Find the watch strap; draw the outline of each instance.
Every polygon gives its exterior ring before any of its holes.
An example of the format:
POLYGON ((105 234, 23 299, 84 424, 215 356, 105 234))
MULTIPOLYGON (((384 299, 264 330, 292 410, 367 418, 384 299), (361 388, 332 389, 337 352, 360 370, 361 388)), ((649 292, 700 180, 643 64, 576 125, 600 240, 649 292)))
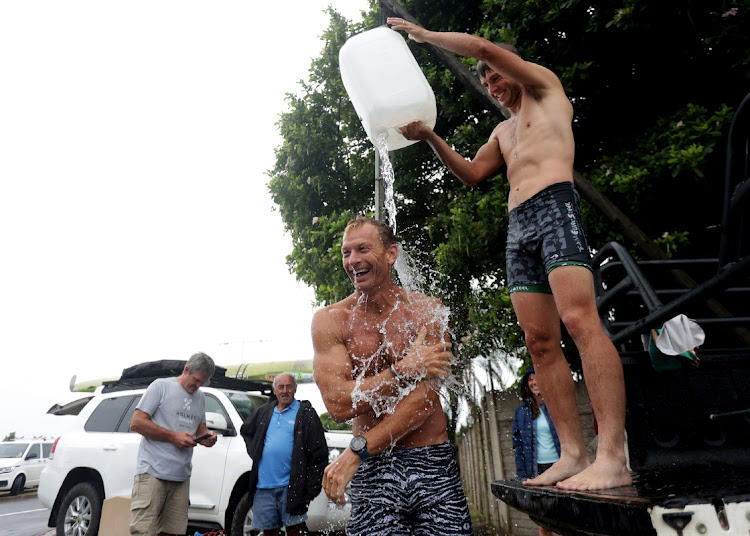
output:
POLYGON ((367 450, 366 446, 357 452, 357 453, 363 462, 364 461, 370 457, 370 456, 367 450))
POLYGON ((363 436, 359 436, 352 439, 350 446, 351 450, 360 456, 362 462, 371 456, 367 450, 367 444, 366 440, 363 436), (355 448, 360 442, 363 445, 359 448, 355 448))

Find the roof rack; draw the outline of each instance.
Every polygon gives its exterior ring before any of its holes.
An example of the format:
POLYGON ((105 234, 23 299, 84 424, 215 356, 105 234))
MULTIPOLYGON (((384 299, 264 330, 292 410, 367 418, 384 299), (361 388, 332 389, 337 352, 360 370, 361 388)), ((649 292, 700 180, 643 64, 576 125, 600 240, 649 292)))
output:
MULTIPOLYGON (((102 382, 103 387, 102 392, 106 393, 146 387, 155 380, 160 378, 177 377, 183 370, 188 361, 172 360, 157 360, 159 361, 146 362, 124 369, 120 379, 102 382)), ((204 386, 209 387, 231 389, 241 391, 258 391, 265 395, 272 395, 272 382, 264 380, 248 380, 230 377, 226 377, 226 369, 216 365, 214 374, 204 386)))

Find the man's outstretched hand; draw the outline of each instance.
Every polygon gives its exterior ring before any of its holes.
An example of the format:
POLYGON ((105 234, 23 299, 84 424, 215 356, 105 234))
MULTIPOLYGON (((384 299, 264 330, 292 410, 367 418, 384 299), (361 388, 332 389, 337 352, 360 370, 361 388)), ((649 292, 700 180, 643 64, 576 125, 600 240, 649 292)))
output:
POLYGON ((402 127, 399 127, 399 130, 404 137, 409 140, 427 140, 432 130, 432 129, 421 121, 414 121, 402 127))
POLYGON ((336 460, 327 466, 324 472, 322 485, 327 497, 336 504, 342 506, 346 504, 345 491, 347 486, 353 477, 359 467, 361 460, 359 455, 353 452, 348 447, 336 460))
POLYGON ((387 19, 387 23, 393 30, 402 30, 408 32, 409 38, 419 43, 424 43, 424 37, 425 29, 415 24, 400 18, 390 17, 387 19))

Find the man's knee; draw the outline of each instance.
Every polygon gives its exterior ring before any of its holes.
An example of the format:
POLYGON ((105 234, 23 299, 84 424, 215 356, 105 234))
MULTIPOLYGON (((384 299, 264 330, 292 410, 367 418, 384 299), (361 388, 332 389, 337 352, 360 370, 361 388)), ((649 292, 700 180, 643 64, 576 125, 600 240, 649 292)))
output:
POLYGON ((534 329, 524 329, 524 335, 526 344, 533 359, 546 359, 553 358, 554 354, 560 349, 560 338, 547 331, 534 329))
POLYGON ((561 320, 570 336, 577 345, 585 344, 589 341, 593 341, 599 336, 605 336, 598 313, 595 309, 583 307, 576 307, 567 309, 561 313, 561 320))
POLYGON ((586 320, 585 316, 580 309, 566 311, 561 317, 562 322, 571 338, 576 342, 580 341, 587 335, 587 324, 591 324, 586 320))

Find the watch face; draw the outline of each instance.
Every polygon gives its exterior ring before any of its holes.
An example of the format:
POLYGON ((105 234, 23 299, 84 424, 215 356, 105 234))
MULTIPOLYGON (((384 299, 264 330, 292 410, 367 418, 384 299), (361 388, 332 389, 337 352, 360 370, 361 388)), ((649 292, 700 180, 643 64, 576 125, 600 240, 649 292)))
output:
POLYGON ((366 439, 362 436, 356 436, 351 440, 350 444, 350 448, 356 453, 357 453, 366 447, 366 443, 367 443, 366 439))

